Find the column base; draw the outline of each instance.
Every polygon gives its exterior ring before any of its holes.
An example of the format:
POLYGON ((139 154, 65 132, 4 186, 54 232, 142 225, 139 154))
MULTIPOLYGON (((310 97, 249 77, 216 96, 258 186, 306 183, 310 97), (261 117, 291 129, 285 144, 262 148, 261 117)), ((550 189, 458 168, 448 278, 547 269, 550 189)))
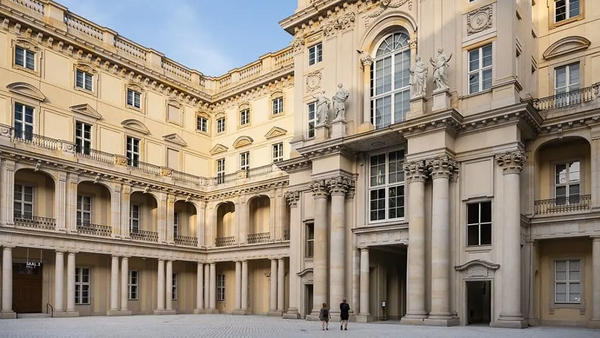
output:
POLYGON ((319 315, 319 311, 315 311, 313 310, 310 314, 306 315, 305 319, 308 321, 320 321, 319 315))
POLYGON ((1 312, 0 315, 0 319, 15 319, 17 318, 17 314, 13 311, 9 311, 11 312, 1 312))
POLYGON ((176 313, 176 311, 172 309, 170 310, 158 310, 158 309, 154 311, 154 315, 175 315, 176 313))
POLYGON ((79 317, 79 312, 77 311, 63 311, 59 312, 54 312, 54 316, 55 318, 74 317, 79 317))
POLYGON ((206 312, 206 310, 204 309, 196 309, 192 312, 195 314, 205 314, 206 312))
POLYGON ((283 318, 286 319, 300 319, 301 317, 299 312, 297 308, 293 307, 291 307, 287 310, 288 311, 283 313, 283 318))
POLYGON ((206 314, 219 314, 219 310, 212 308, 214 309, 206 309, 206 314))
POLYGON ((401 324, 412 325, 423 325, 424 323, 424 318, 425 320, 427 318, 427 314, 423 313, 424 314, 408 314, 401 318, 401 324))
POLYGON ((501 314, 498 320, 491 323, 490 322, 490 326, 494 327, 507 328, 518 328, 520 329, 528 327, 527 321, 522 316, 518 315, 513 316, 509 315, 503 315, 501 314))
POLYGON ((597 320, 593 319, 588 322, 588 328, 597 329, 599 329, 600 327, 600 319, 597 320))
POLYGON ((108 310, 107 312, 107 316, 130 316, 132 315, 132 311, 128 310, 123 311, 119 310, 108 310))
POLYGON ((232 312, 232 315, 249 315, 251 314, 249 310, 245 309, 237 309, 232 312))
POLYGON ((267 314, 267 316, 280 317, 282 316, 283 312, 281 311, 269 311, 267 314))
POLYGON ((368 323, 374 321, 372 316, 368 313, 366 314, 360 314, 355 316, 355 321, 359 323, 368 323))
POLYGON ((428 318, 424 319, 424 325, 433 326, 441 326, 445 327, 454 326, 458 326, 460 323, 458 318, 455 318, 450 315, 444 316, 446 315, 439 315, 431 316, 431 314, 428 318))

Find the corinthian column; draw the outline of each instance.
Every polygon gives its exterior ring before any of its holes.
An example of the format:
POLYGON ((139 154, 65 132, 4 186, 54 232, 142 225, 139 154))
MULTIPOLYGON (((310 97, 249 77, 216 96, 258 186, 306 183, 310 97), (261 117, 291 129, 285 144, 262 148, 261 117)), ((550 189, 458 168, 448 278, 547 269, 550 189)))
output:
POLYGON ((326 181, 323 180, 311 182, 311 188, 313 195, 315 208, 314 215, 314 253, 313 268, 314 280, 313 293, 313 307, 311 315, 314 318, 318 318, 319 311, 322 303, 327 302, 327 245, 328 241, 327 212, 327 199, 328 195, 326 181))
POLYGON ((600 237, 593 237, 592 258, 592 312, 591 325, 589 326, 596 327, 600 327, 600 237))
POLYGON ((332 305, 340 303, 345 296, 345 256, 346 258, 345 250, 346 246, 345 239, 345 198, 351 183, 349 179, 341 176, 327 181, 330 194, 331 194, 331 208, 330 255, 330 266, 329 270, 330 276, 330 297, 329 304, 331 304, 331 313, 337 318, 340 312, 338 307, 332 305))
POLYGON ((444 326, 453 325, 458 325, 458 321, 452 315, 450 309, 450 241, 449 182, 450 177, 457 168, 455 161, 446 156, 442 156, 429 161, 428 166, 433 182, 432 219, 432 228, 431 232, 432 246, 431 258, 432 262, 431 271, 431 312, 428 319, 426 319, 426 323, 432 325, 440 325, 444 326))
POLYGON ((300 198, 300 193, 297 191, 290 191, 285 193, 285 196, 290 206, 290 244, 289 277, 289 308, 283 317, 287 319, 296 319, 301 318, 298 309, 301 302, 300 297, 300 289, 301 287, 300 278, 297 274, 300 269, 302 257, 300 252, 302 235, 300 210, 298 207, 298 202, 300 198))
POLYGON ((425 211, 425 181, 427 177, 426 166, 424 161, 415 161, 404 164, 404 169, 407 180, 409 183, 409 200, 408 209, 409 221, 409 239, 407 265, 407 313, 402 319, 402 323, 417 324, 422 323, 427 316, 425 304, 425 221, 424 217, 425 211))
POLYGON ((498 321, 492 323, 493 326, 524 328, 525 322, 521 310, 521 237, 520 204, 520 173, 526 160, 526 155, 521 151, 513 151, 497 156, 496 161, 503 171, 503 184, 504 188, 503 197, 504 210, 499 211, 504 218, 502 235, 503 233, 502 247, 500 250, 502 257, 501 269, 502 275, 501 285, 513 285, 510 287, 502 287, 501 310, 498 321))

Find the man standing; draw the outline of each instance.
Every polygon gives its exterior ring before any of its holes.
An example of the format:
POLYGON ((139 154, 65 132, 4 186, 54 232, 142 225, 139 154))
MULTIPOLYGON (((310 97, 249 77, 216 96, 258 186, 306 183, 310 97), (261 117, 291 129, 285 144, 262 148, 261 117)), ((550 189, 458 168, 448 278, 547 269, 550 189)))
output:
POLYGON ((343 298, 342 304, 341 302, 340 305, 340 315, 341 321, 340 330, 347 330, 348 323, 349 313, 350 308, 348 303, 346 302, 346 298, 343 298))

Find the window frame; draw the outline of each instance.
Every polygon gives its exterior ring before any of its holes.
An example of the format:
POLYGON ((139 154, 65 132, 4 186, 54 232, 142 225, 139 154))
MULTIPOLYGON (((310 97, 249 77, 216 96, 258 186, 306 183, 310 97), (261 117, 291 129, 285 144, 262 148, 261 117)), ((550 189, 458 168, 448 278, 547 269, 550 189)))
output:
POLYGON ((308 139, 312 139, 316 137, 317 112, 317 102, 315 101, 313 102, 307 103, 307 133, 306 135, 308 139))
POLYGON ((318 42, 308 47, 307 46, 308 62, 308 66, 312 66, 317 64, 323 61, 323 46, 322 42, 318 42))
POLYGON ((135 301, 139 300, 139 270, 129 270, 128 275, 128 300, 132 300, 135 301))
POLYGON ((93 198, 90 196, 77 194, 76 217, 76 224, 79 226, 89 227, 93 220, 92 218, 93 212, 93 198), (85 200, 89 200, 89 210, 84 210, 84 204, 85 200), (86 225, 84 219, 85 219, 84 215, 88 215, 89 220, 86 225))
POLYGON ((75 147, 76 147, 75 151, 79 154, 90 155, 92 147, 92 129, 93 125, 76 119, 75 124, 75 147), (86 136, 86 127, 88 128, 87 133, 89 133, 89 136, 86 136))
POLYGON ((280 96, 275 97, 271 100, 272 106, 272 111, 271 115, 274 116, 278 116, 283 114, 284 112, 284 98, 281 94, 280 96))
POLYGON ((177 300, 178 288, 178 274, 176 273, 172 273, 172 282, 171 299, 172 301, 176 301, 177 300))
POLYGON ((284 160, 284 146, 283 142, 280 142, 272 144, 272 163, 279 162, 284 160))
POLYGON ((142 218, 142 209, 141 205, 135 204, 130 204, 129 221, 129 233, 138 233, 140 229, 140 225, 142 218), (133 217, 135 213, 137 213, 137 217, 133 217), (134 222, 138 222, 135 224, 134 226, 134 222), (134 228, 137 231, 133 231, 134 228), (133 210, 136 209, 138 210, 133 210))
POLYGON ((216 133, 219 134, 226 132, 226 117, 224 116, 218 116, 216 119, 216 133))
POLYGON ((76 267, 75 272, 75 305, 90 305, 92 296, 91 287, 92 280, 91 275, 91 268, 85 267, 76 267), (87 270, 87 282, 83 281, 84 274, 82 273, 87 270), (87 297, 83 296, 84 291, 87 291, 87 297), (87 290, 83 290, 85 286, 87 286, 87 290))
POLYGON ((250 168, 250 152, 248 151, 244 151, 246 152, 241 152, 239 156, 239 170, 242 171, 248 171, 250 168))
POLYGON ((141 156, 141 139, 133 136, 127 135, 126 138, 126 151, 127 165, 133 167, 139 167, 139 164, 141 156), (131 144, 129 143, 131 139, 131 144), (137 145, 135 144, 137 140, 137 145), (136 149, 137 146, 137 151, 136 149))
POLYGON ((491 40, 489 43, 486 43, 467 50, 467 79, 466 83, 468 95, 474 95, 487 92, 491 90, 493 86, 494 74, 494 44, 491 40), (474 70, 470 70, 471 57, 471 53, 477 51, 478 55, 478 68, 474 70), (491 64, 488 66, 483 66, 484 56, 484 48, 490 46, 491 64), (478 77, 478 87, 477 91, 471 91, 471 82, 470 80, 471 76, 476 74, 478 77), (489 88, 485 88, 483 77, 484 72, 489 71, 487 70, 491 71, 491 80, 489 86, 489 88))
POLYGON ((581 89, 582 81, 582 70, 581 63, 578 61, 569 63, 555 66, 553 69, 554 74, 553 79, 553 95, 557 96, 562 95, 566 95, 568 99, 569 97, 568 93, 572 91, 577 91, 581 89), (577 83, 570 83, 571 79, 570 78, 571 72, 575 65, 577 65, 578 81, 577 83), (564 69, 565 78, 564 80, 565 86, 558 87, 558 79, 559 81, 558 70, 564 69), (564 89, 564 91, 560 92, 557 91, 564 89), (575 86, 575 88, 570 88, 575 86))
POLYGON ((581 312, 586 311, 586 269, 587 263, 585 255, 580 256, 576 254, 577 255, 559 255, 549 256, 547 266, 550 278, 548 278, 547 285, 552 292, 549 292, 547 297, 549 308, 551 314, 557 309, 577 309, 581 312), (563 261, 565 260, 579 260, 580 264, 579 276, 580 284, 580 303, 555 303, 555 291, 556 261, 563 261))
POLYGON ((29 105, 18 101, 13 102, 13 120, 14 136, 19 139, 28 141, 32 141, 34 137, 35 133, 35 118, 36 112, 35 107, 29 105), (17 118, 18 106, 21 106, 21 112, 20 110, 21 118, 19 119, 17 118), (27 116, 29 111, 31 114, 31 122, 27 122, 26 116, 27 116), (30 134, 28 134, 27 127, 31 128, 30 134), (19 135, 17 130, 21 130, 20 135, 19 135), (20 128, 16 127, 20 124, 20 128))
POLYGON ((554 304, 581 304, 581 296, 582 292, 581 287, 581 261, 577 259, 564 259, 562 260, 554 260, 554 274, 553 278, 554 282, 554 304), (570 291, 570 286, 573 284, 579 284, 580 290, 578 293, 579 297, 579 301, 570 301, 570 297, 572 293, 570 291), (563 301, 557 301, 557 284, 565 284, 566 289, 565 300, 563 301), (567 278, 559 280, 557 277, 558 269, 557 267, 559 262, 564 262, 566 266, 565 274, 567 278), (571 279, 570 276, 571 269, 570 268, 571 263, 575 263, 576 261, 579 266, 577 272, 580 276, 579 279, 571 279))
POLYGON ((174 212, 173 217, 173 236, 174 238, 178 237, 179 233, 179 212, 174 212))
POLYGON ((226 300, 226 275, 221 273, 222 274, 217 274, 216 287, 216 301, 221 302, 227 301, 226 300))
POLYGON ((572 22, 584 19, 585 15, 585 0, 579 0, 579 14, 571 17, 569 12, 569 8, 571 4, 571 0, 566 0, 565 18, 564 20, 556 21, 556 8, 557 10, 556 2, 560 0, 551 0, 551 3, 548 9, 549 11, 548 15, 549 21, 549 28, 552 29, 564 25, 568 24, 572 22))
POLYGON ((466 248, 476 248, 489 247, 493 245, 494 236, 493 235, 493 226, 494 220, 493 209, 493 201, 488 199, 484 199, 480 200, 472 201, 465 203, 465 227, 466 231, 465 238, 466 248), (477 223, 469 223, 469 205, 478 205, 478 219, 477 223), (474 227, 477 226, 478 240, 477 244, 469 244, 469 227, 474 227), (482 218, 482 204, 489 203, 490 207, 490 218, 489 222, 483 222, 481 218, 482 218), (489 226, 489 235, 490 233, 489 243, 483 243, 482 238, 482 226, 489 226))
POLYGON ((208 119, 206 116, 202 115, 197 115, 196 118, 196 131, 199 132, 204 133, 208 133, 208 119))
POLYGON ((307 258, 314 258, 314 222, 306 222, 305 225, 305 240, 304 257, 307 258))
POLYGON ((128 86, 126 90, 126 98, 125 103, 126 107, 130 108, 135 110, 142 111, 143 104, 142 103, 142 95, 143 95, 142 91, 137 89, 137 88, 130 87, 128 86), (136 106, 136 95, 137 93, 137 97, 138 101, 136 106), (130 98, 130 93, 132 93, 131 96, 131 101, 130 98))
POLYGON ((19 183, 15 182, 13 188, 13 214, 16 218, 27 219, 32 219, 35 214, 35 186, 26 184, 19 183), (24 197, 26 194, 25 189, 27 188, 31 189, 31 201, 27 201, 24 197), (24 211, 27 208, 23 208, 27 205, 31 207, 31 215, 24 211), (15 206, 18 202, 21 210, 17 216, 17 209, 15 206), (19 191, 20 198, 17 197, 17 187, 20 187, 19 191))
POLYGON ((239 118, 238 122, 240 127, 245 127, 250 125, 250 108, 246 107, 247 108, 242 108, 239 112, 239 118))
POLYGON ((80 90, 91 92, 94 92, 94 79, 95 75, 94 74, 80 68, 76 68, 75 71, 75 87, 80 90), (81 75, 82 82, 80 86, 79 79, 79 74, 82 74, 81 75), (89 81, 89 87, 88 89, 87 85, 89 81))
POLYGON ((35 72, 37 74, 38 70, 37 51, 32 50, 32 48, 27 47, 17 44, 16 43, 14 50, 14 65, 20 69, 26 70, 30 72, 35 72), (22 50, 23 55, 21 59, 17 57, 18 50, 22 50), (33 66, 28 61, 28 53, 33 61, 33 66), (20 59, 21 64, 19 64, 19 60, 20 59), (31 67, 28 66, 31 65, 31 67))
MULTIPOLYGON (((369 156, 366 179, 367 180, 366 199, 368 204, 367 217, 367 224, 373 224, 395 222, 403 222, 406 218, 407 210, 407 182, 402 165, 406 162, 406 149, 402 148, 393 148, 382 151, 370 153, 369 156), (384 203, 385 217, 372 220, 372 191, 385 190, 384 203), (389 214, 390 210, 390 188, 402 187, 402 205, 394 208, 402 210, 402 216, 398 217, 390 218, 389 214), (373 186, 372 181, 373 177, 372 172, 373 167, 372 163, 373 157, 378 157, 382 155, 385 157, 384 170, 384 183, 373 186), (390 154, 396 152, 402 152, 402 159, 397 161, 396 168, 395 175, 402 175, 403 180, 389 184, 390 174, 390 154)), ((401 198, 397 194, 395 198, 401 198)), ((382 175, 378 174, 376 178, 382 175)), ((381 197, 376 200, 381 200, 381 197)))
POLYGON ((225 181, 226 167, 226 163, 225 158, 220 158, 215 160, 215 166, 216 172, 217 184, 223 184, 225 181))
POLYGON ((583 159, 579 158, 574 158, 562 161, 552 162, 553 169, 552 184, 552 196, 554 200, 556 206, 576 205, 581 203, 581 199, 583 195, 585 195, 583 178, 584 180, 584 163, 583 159), (569 191, 569 187, 573 183, 568 182, 569 170, 569 163, 579 162, 579 180, 576 182, 579 186, 579 195, 572 195, 577 197, 577 202, 570 203, 571 194, 570 196, 569 191), (557 184, 556 180, 558 172, 557 170, 559 165, 565 165, 567 171, 566 175, 567 183, 563 184, 557 184), (560 186, 566 186, 565 203, 560 205, 558 202, 559 197, 556 194, 556 189, 560 186))

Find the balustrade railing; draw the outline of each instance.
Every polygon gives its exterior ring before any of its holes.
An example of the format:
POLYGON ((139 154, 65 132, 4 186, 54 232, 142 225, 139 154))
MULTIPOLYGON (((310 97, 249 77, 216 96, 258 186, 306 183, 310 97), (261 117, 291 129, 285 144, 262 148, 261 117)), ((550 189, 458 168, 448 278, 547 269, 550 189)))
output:
POLYGON ((254 178, 264 176, 274 172, 274 171, 279 170, 273 167, 277 167, 273 164, 268 164, 270 165, 259 166, 261 167, 250 168, 247 172, 247 177, 250 178, 254 178))
POLYGON ((87 222, 77 222, 77 229, 80 234, 93 235, 97 236, 110 237, 112 233, 112 229, 111 226, 104 225, 100 225, 87 222))
POLYGON ((293 49, 291 48, 287 48, 283 50, 278 52, 274 57, 276 66, 281 66, 286 63, 292 63, 293 61, 293 49))
POLYGON ((177 64, 171 61, 167 60, 163 60, 162 65, 162 67, 165 71, 174 75, 188 81, 191 81, 192 77, 192 72, 184 67, 177 64))
POLYGON ((26 227, 31 228, 46 230, 56 230, 56 220, 52 218, 24 214, 14 213, 14 222, 16 226, 26 227))
POLYGON ((14 141, 22 143, 27 144, 41 148, 52 150, 61 150, 62 148, 63 141, 47 137, 41 135, 13 130, 14 134, 14 141))
POLYGON ((162 171, 162 167, 156 165, 138 161, 137 166, 133 165, 129 165, 130 168, 136 169, 149 174, 160 175, 161 175, 162 171))
POLYGON ((197 247, 198 243, 198 239, 197 237, 185 236, 178 235, 174 237, 174 241, 176 245, 188 246, 197 247))
POLYGON ((229 236, 227 237, 217 237, 215 241, 215 245, 218 247, 232 246, 236 244, 236 241, 235 236, 229 236))
POLYGON ((89 149, 89 150, 85 152, 77 151, 75 156, 80 157, 87 158, 100 162, 110 164, 115 164, 118 157, 114 154, 108 153, 93 149, 89 149))
POLYGON ((289 241, 290 239, 290 230, 284 230, 283 233, 283 240, 289 241))
POLYGON ((562 108, 592 101, 598 98, 599 95, 600 83, 597 83, 592 86, 574 90, 570 90, 569 92, 561 93, 543 98, 533 100, 533 106, 540 111, 544 111, 562 108))
POLYGON ((120 36, 116 36, 114 42, 115 48, 144 61, 146 61, 146 51, 139 46, 132 42, 120 36))
POLYGON ((144 241, 151 242, 158 242, 158 232, 142 230, 134 230, 130 232, 130 236, 132 240, 144 241))
POLYGON ((171 171, 171 176, 174 180, 184 182, 192 183, 197 185, 201 183, 201 177, 174 170, 171 171))
POLYGON ((38 0, 11 0, 16 3, 32 10, 42 15, 44 15, 44 10, 45 10, 43 2, 38 0))
POLYGON ((265 232, 261 233, 247 234, 247 240, 248 244, 252 244, 269 242, 270 240, 270 233, 268 232, 265 232))
POLYGON ((84 34, 101 41, 103 40, 103 31, 92 23, 86 20, 73 15, 72 13, 67 13, 69 14, 65 14, 64 19, 65 24, 69 27, 84 34))
POLYGON ((237 174, 235 173, 229 173, 231 174, 218 175, 212 179, 215 181, 216 185, 224 184, 228 183, 235 182, 237 178, 237 174))
POLYGON ((262 66, 262 61, 258 61, 258 62, 242 69, 239 74, 240 74, 240 79, 244 79, 260 74, 263 64, 262 66))
POLYGON ((573 196, 565 197, 541 200, 534 201, 534 213, 537 215, 543 215, 561 213, 568 213, 586 211, 591 209, 591 195, 575 195, 573 196))

